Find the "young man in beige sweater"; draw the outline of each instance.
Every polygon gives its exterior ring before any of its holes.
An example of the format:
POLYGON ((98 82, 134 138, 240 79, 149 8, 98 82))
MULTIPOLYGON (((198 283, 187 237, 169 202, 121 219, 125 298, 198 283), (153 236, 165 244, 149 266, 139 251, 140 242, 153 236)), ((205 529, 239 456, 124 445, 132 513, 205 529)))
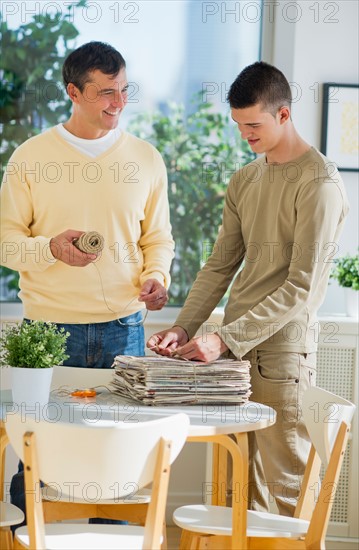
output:
POLYGON ((272 406, 278 412, 275 426, 250 435, 250 507, 260 510, 268 509, 267 488, 275 500, 282 515, 293 515, 309 450, 309 441, 300 413, 302 393, 315 382, 318 333, 317 311, 324 298, 333 255, 338 249, 337 243, 348 209, 344 187, 340 176, 332 163, 299 136, 291 120, 291 91, 287 81, 279 69, 259 61, 244 69, 231 86, 228 96, 233 120, 253 151, 261 156, 234 174, 228 186, 221 228, 211 256, 198 275, 181 312, 173 327, 153 335, 148 342, 149 347, 164 355, 169 355, 174 350, 184 358, 210 362, 223 354, 250 360, 251 367, 252 400, 272 406), (214 309, 233 281, 225 310, 223 325, 210 333, 195 336, 197 331, 214 309))

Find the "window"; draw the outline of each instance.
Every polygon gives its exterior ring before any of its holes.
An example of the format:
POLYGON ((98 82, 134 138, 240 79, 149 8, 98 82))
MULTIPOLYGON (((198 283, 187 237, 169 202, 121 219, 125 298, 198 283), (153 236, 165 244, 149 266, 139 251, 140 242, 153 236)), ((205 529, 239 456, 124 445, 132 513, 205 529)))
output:
MULTIPOLYGON (((225 189, 231 174, 252 157, 250 152, 239 140, 238 131, 230 119, 226 97, 229 86, 242 68, 260 58, 261 0, 236 2, 178 1, 97 1, 81 0, 77 3, 68 1, 46 2, 3 2, 3 20, 8 29, 3 35, 3 49, 12 40, 12 45, 1 62, 1 72, 6 101, 4 112, 4 135, 1 147, 5 163, 14 148, 31 135, 67 118, 70 106, 63 93, 60 77, 61 61, 67 50, 91 40, 107 41, 121 52, 126 61, 129 83, 129 103, 120 122, 121 126, 153 142, 163 155, 168 169, 171 218, 176 245, 176 257, 172 269, 171 305, 181 305, 199 269, 209 254, 221 221, 222 205, 225 189), (24 116, 18 120, 19 107, 24 116)), ((2 267, 1 300, 16 298, 16 279, 2 267)))

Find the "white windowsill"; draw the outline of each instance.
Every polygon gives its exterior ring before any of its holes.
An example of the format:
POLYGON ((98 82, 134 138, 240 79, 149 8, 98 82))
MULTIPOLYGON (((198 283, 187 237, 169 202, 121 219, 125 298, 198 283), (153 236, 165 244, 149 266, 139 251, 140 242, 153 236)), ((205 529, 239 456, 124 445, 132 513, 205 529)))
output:
MULTIPOLYGON (((173 324, 181 309, 180 307, 167 306, 160 311, 153 312, 149 312, 146 321, 146 325, 151 325, 151 327, 164 326, 170 326, 173 324)), ((23 316, 21 303, 2 302, 0 305, 1 318, 2 322, 21 320, 23 316)), ((353 325, 355 329, 355 324, 358 323, 358 319, 353 317, 349 317, 344 314, 339 314, 330 313, 320 315, 319 320, 322 326, 325 323, 336 323, 340 326, 344 326, 348 329, 349 325, 353 325)), ((216 308, 210 317, 209 321, 219 323, 220 325, 223 314, 223 308, 216 308)))

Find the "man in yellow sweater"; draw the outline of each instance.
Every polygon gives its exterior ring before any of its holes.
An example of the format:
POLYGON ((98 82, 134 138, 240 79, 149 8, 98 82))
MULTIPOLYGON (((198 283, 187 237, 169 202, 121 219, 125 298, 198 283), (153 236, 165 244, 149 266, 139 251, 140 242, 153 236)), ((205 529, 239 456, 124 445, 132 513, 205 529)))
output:
MULTIPOLYGON (((52 321, 71 333, 66 345, 69 358, 64 364, 79 367, 109 368, 117 354, 144 355, 144 333, 141 310, 144 306, 150 310, 161 309, 167 301, 167 290, 170 280, 169 271, 174 249, 169 218, 166 169, 160 154, 153 146, 118 128, 119 117, 126 105, 128 85, 124 58, 113 47, 100 42, 91 42, 80 47, 69 55, 63 66, 63 78, 73 109, 68 121, 28 140, 15 151, 8 164, 1 190, 1 264, 20 272, 20 295, 23 305, 25 319, 52 321), (95 230, 104 237, 105 247, 100 254, 82 253, 72 242, 86 232, 95 230)), ((23 475, 22 467, 14 477, 11 488, 12 501, 24 510, 23 475)))
POLYGON ((198 275, 182 310, 173 327, 152 336, 147 345, 163 355, 169 355, 174 350, 184 358, 203 361, 213 361, 223 354, 251 361, 252 399, 276 408, 277 420, 273 427, 250 435, 250 507, 260 510, 268 510, 266 487, 275 499, 282 515, 293 515, 309 450, 308 437, 299 411, 303 392, 315 381, 318 334, 317 311, 324 298, 333 256, 348 208, 344 186, 335 166, 299 136, 291 120, 291 92, 287 80, 279 70, 263 62, 258 62, 244 69, 231 86, 228 96, 232 117, 242 135, 254 152, 262 155, 236 173, 230 181, 226 195, 222 225, 211 256, 198 275), (214 309, 233 280, 222 326, 213 327, 201 336, 194 337, 197 331, 214 309))
POLYGON ((128 85, 124 58, 113 47, 99 42, 91 42, 80 47, 69 55, 63 66, 63 78, 73 109, 68 121, 28 140, 15 151, 8 164, 1 191, 2 206, 1 229, 1 264, 20 272, 20 297, 23 303, 25 319, 40 319, 57 323, 70 332, 67 351, 70 357, 65 364, 80 367, 110 367, 116 354, 144 355, 144 339, 141 309, 161 309, 167 301, 167 288, 170 280, 169 271, 174 249, 169 218, 166 169, 160 154, 153 146, 118 128, 119 117, 126 105, 128 85), (105 247, 99 255, 82 253, 72 242, 83 233, 95 230, 104 237, 105 247))

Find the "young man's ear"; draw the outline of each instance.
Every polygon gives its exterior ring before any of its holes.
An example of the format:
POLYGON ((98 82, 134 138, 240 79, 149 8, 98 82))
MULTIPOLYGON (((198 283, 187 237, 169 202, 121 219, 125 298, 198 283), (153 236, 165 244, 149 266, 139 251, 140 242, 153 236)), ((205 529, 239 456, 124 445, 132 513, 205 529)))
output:
POLYGON ((284 106, 279 109, 279 119, 281 124, 285 123, 286 122, 291 119, 291 115, 289 107, 285 106, 284 106))
POLYGON ((68 95, 71 100, 72 101, 76 103, 78 101, 78 97, 79 91, 77 87, 72 83, 69 83, 67 87, 67 91, 68 95))

